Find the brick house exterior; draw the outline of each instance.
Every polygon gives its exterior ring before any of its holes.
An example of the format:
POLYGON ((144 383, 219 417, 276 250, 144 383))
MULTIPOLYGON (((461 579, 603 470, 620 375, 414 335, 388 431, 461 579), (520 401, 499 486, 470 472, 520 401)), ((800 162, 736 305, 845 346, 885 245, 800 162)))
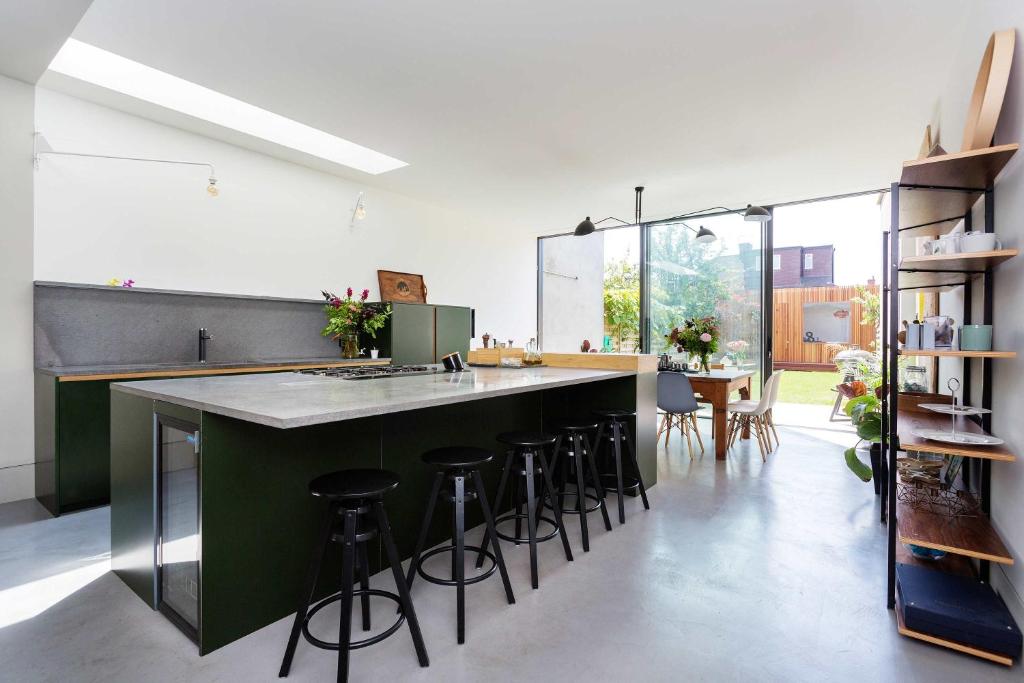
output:
POLYGON ((781 288, 827 286, 834 284, 834 247, 830 245, 807 247, 782 247, 774 249, 774 287, 781 288))

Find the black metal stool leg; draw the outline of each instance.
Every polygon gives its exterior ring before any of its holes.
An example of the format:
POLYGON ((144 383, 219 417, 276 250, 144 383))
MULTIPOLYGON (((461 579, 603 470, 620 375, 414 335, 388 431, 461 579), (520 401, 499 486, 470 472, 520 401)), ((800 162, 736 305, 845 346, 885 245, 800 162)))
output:
POLYGON ((606 492, 600 480, 600 476, 596 466, 594 455, 590 442, 585 434, 582 437, 586 450, 586 457, 592 477, 594 481, 595 491, 599 501, 599 505, 605 526, 606 530, 611 531, 612 527, 607 508, 606 499, 606 492))
POLYGON ((410 562, 406 580, 407 587, 411 590, 411 588, 416 572, 429 532, 430 523, 431 523, 440 489, 445 476, 443 472, 437 471, 428 502, 420 533, 414 553, 410 562))
POLYGON ((622 435, 620 425, 617 421, 612 421, 612 429, 614 444, 613 449, 616 472, 616 482, 617 504, 620 525, 625 523, 624 500, 624 492, 621 443, 622 435))
POLYGON ((645 485, 644 484, 636 456, 633 438, 628 423, 622 423, 625 431, 626 443, 631 463, 636 475, 640 493, 645 509, 650 509, 645 485))
POLYGON ((534 456, 532 451, 526 450, 523 454, 525 465, 526 502, 527 512, 528 532, 530 551, 531 579, 532 587, 536 590, 539 586, 536 530, 537 532, 537 502, 535 494, 534 466, 534 456))
POLYGON ((455 528, 453 561, 455 570, 453 578, 457 583, 457 642, 462 645, 465 641, 465 578, 464 574, 465 524, 465 474, 459 471, 454 477, 454 498, 455 528))
MULTIPOLYGON (((485 489, 480 470, 473 470, 469 474, 472 479, 485 521, 486 532, 485 537, 491 537, 497 539, 497 534, 493 519, 493 516, 486 497, 485 489)), ((494 544, 494 553, 509 604, 514 604, 515 600, 506 567, 500 547, 500 543, 496 540, 494 544)))
POLYGON ((349 645, 351 638, 351 618, 353 598, 354 566, 357 551, 355 541, 357 521, 357 510, 348 507, 345 511, 344 530, 344 538, 342 552, 342 564, 340 616, 339 647, 337 678, 338 683, 345 683, 348 679, 349 657, 349 645))
MULTIPOLYGON (((515 478, 513 489, 513 499, 512 501, 516 516, 515 519, 515 532, 514 536, 517 538, 522 538, 523 488, 523 480, 526 475, 520 475, 517 471, 515 478)), ((520 545, 520 541, 516 541, 514 545, 520 545)))
POLYGON ((587 518, 584 473, 584 460, 582 440, 578 433, 574 433, 572 437, 573 449, 573 458, 576 472, 577 498, 577 502, 581 527, 582 543, 584 552, 589 552, 589 534, 587 518))
POLYGON ((393 574, 404 612, 421 667, 429 667, 429 660, 407 584, 401 570, 401 562, 392 538, 391 530, 382 501, 378 500, 374 504, 379 531, 393 574))
POLYGON ((310 605, 313 601, 320 570, 327 548, 331 542, 331 536, 337 512, 337 507, 336 503, 331 503, 323 520, 318 538, 319 542, 314 546, 307 575, 307 579, 300 600, 296 615, 279 672, 279 677, 286 677, 289 672, 296 648, 299 636, 310 605))
MULTIPOLYGON (((358 571, 360 584, 360 588, 365 591, 369 591, 369 564, 367 546, 365 542, 358 544, 358 571)), ((360 596, 362 617, 362 630, 367 631, 371 630, 370 596, 367 592, 360 596)))
POLYGON ((549 466, 544 454, 543 449, 541 449, 538 454, 540 466, 556 523, 558 527, 559 533, 566 557, 567 561, 573 561, 573 557, 564 525, 562 515, 561 508, 556 495, 556 490, 553 485, 551 473, 549 466))
MULTIPOLYGON (((509 450, 506 455, 505 463, 501 473, 495 499, 494 508, 490 510, 492 519, 498 514, 510 471, 513 463, 514 451, 509 450)), ((476 562, 476 568, 482 567, 485 557, 484 551, 487 550, 489 542, 493 537, 496 547, 498 544, 498 539, 496 535, 496 531, 492 528, 484 534, 483 540, 481 544, 481 549, 476 562)))

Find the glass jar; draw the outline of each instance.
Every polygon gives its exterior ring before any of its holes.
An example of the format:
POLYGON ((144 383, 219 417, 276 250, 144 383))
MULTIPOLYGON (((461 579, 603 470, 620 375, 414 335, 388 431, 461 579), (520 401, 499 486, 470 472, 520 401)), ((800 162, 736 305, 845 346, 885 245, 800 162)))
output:
POLYGON ((535 338, 531 338, 527 344, 524 351, 523 360, 524 365, 531 366, 542 365, 542 355, 538 344, 535 338))
POLYGON ((902 391, 908 392, 923 393, 928 392, 927 369, 922 366, 907 366, 904 371, 904 375, 902 385, 902 391))

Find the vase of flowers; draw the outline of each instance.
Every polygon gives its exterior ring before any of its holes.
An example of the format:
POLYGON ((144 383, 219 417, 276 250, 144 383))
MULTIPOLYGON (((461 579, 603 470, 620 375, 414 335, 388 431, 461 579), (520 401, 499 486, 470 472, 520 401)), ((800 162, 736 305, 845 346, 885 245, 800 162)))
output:
POLYGON ((675 346, 678 352, 686 352, 699 358, 699 371, 705 374, 710 373, 710 356, 718 350, 718 342, 719 332, 717 318, 710 317, 692 318, 685 320, 682 326, 675 327, 666 337, 669 346, 675 346))
POLYGON ((748 342, 744 340, 733 340, 726 343, 726 347, 733 362, 737 367, 741 367, 745 360, 750 346, 748 342))
POLYGON ((327 322, 321 334, 339 342, 342 349, 342 356, 347 359, 357 358, 360 354, 359 334, 364 333, 375 339, 376 334, 385 324, 391 313, 391 304, 368 302, 369 290, 364 288, 357 300, 353 296, 353 289, 349 286, 343 299, 331 292, 322 290, 322 294, 327 302, 324 308, 327 322))

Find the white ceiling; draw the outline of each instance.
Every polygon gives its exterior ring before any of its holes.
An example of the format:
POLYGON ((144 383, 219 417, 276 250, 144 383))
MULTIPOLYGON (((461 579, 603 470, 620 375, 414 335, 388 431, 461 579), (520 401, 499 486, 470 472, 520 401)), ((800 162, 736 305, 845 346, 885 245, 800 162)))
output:
MULTIPOLYGON (((916 154, 925 123, 931 118, 961 37, 958 24, 969 4, 954 0, 862 0, 855 2, 718 0, 714 2, 581 0, 464 3, 238 0, 95 0, 73 35, 79 39, 407 161, 410 166, 376 177, 334 168, 339 174, 438 204, 489 217, 480 229, 518 227, 534 233, 570 230, 584 215, 632 217, 633 185, 645 184, 645 217, 652 218, 711 206, 784 201, 885 186, 897 175, 899 162, 916 154)), ((98 98, 108 97, 48 73, 41 83, 98 98)), ((167 119, 168 113, 116 102, 144 115, 167 119)))
POLYGON ((0 0, 0 74, 34 84, 40 77, 90 5, 91 0, 0 0))

